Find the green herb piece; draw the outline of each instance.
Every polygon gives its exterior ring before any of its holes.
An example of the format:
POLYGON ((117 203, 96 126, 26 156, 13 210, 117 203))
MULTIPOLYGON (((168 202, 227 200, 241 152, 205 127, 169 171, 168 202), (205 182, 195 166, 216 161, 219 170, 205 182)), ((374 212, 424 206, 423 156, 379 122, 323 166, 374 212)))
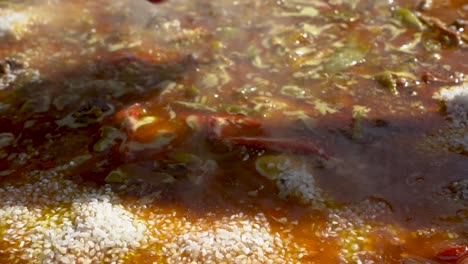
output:
POLYGON ((367 117, 370 110, 368 107, 359 105, 354 105, 352 110, 352 114, 353 118, 363 118, 367 117))
POLYGON ((256 55, 252 60, 252 65, 260 69, 265 69, 269 68, 269 66, 263 63, 262 58, 258 55, 256 55))
POLYGON ((441 50, 442 45, 439 41, 432 39, 427 39, 423 41, 423 45, 427 51, 432 52, 436 52, 441 50))
POLYGON ((199 165, 203 163, 203 161, 197 156, 193 154, 184 152, 179 152, 175 154, 174 153, 173 157, 175 161, 181 163, 185 164, 189 166, 194 165, 199 165))
POLYGON ((162 183, 169 184, 170 184, 176 181, 176 178, 174 176, 167 174, 161 174, 162 178, 162 183))
POLYGON ((314 104, 315 109, 321 114, 324 115, 330 113, 332 114, 338 112, 338 110, 332 107, 326 102, 319 99, 317 99, 310 103, 314 104))
POLYGON ((151 116, 147 116, 140 119, 137 119, 131 116, 127 118, 127 120, 129 123, 133 131, 135 131, 142 126, 150 124, 156 121, 157 120, 156 117, 151 116))
POLYGON ((221 107, 223 110, 230 114, 239 114, 248 116, 254 113, 254 110, 251 109, 247 107, 239 105, 225 105, 221 107))
POLYGON ((392 93, 392 94, 397 95, 398 93, 396 81, 391 72, 387 71, 385 71, 375 75, 374 78, 378 83, 392 93))
POLYGON ((44 96, 39 96, 28 100, 24 103, 20 110, 21 112, 32 113, 43 113, 48 111, 50 107, 51 101, 51 97, 47 95, 42 95, 44 96))
POLYGON ((324 31, 334 26, 332 24, 328 24, 320 27, 314 24, 302 23, 301 26, 304 31, 309 34, 313 36, 318 36, 324 31))
POLYGON ((220 37, 223 39, 227 40, 235 38, 239 33, 240 30, 237 28, 227 26, 225 27, 221 27, 216 29, 217 33, 219 33, 220 37))
POLYGON ((13 143, 15 138, 13 134, 11 133, 0 133, 0 148, 6 147, 12 144, 13 143))
POLYGON ((159 131, 159 133, 155 135, 154 139, 149 143, 131 142, 130 141, 127 145, 130 151, 134 151, 153 150, 160 150, 167 146, 176 138, 176 134, 168 131, 159 131))
POLYGON ((291 167, 291 161, 288 157, 280 155, 280 156, 269 155, 265 155, 258 158, 255 162, 255 166, 258 173, 267 178, 271 180, 275 180, 279 178, 279 174, 291 167))
POLYGON ((194 110, 206 111, 211 112, 216 112, 216 109, 211 107, 204 104, 191 102, 180 101, 176 101, 172 103, 178 106, 182 106, 182 107, 194 110))
POLYGON ((104 103, 97 101, 91 101, 79 108, 77 111, 73 112, 61 119, 56 121, 56 123, 59 127, 66 126, 71 128, 75 128, 86 127, 91 124, 101 122, 105 118, 113 113, 114 113, 114 108, 112 105, 104 103))
POLYGON ((212 88, 218 86, 220 82, 218 77, 216 74, 212 73, 207 73, 202 80, 199 85, 202 88, 212 88))
POLYGON ((187 116, 187 117, 185 120, 186 123, 189 128, 190 128, 194 131, 201 131, 203 126, 203 122, 202 122, 200 117, 193 115, 189 115, 191 116, 187 116))
POLYGON ((198 87, 194 85, 190 85, 186 87, 185 92, 185 93, 187 96, 192 98, 198 95, 200 95, 200 92, 198 88, 196 88, 198 87))
POLYGON ((260 96, 252 99, 251 101, 255 106, 254 105, 254 110, 258 112, 262 112, 272 110, 279 110, 284 109, 288 107, 288 104, 279 100, 277 100, 271 97, 266 97, 260 96))
POLYGON ((101 138, 97 141, 93 147, 94 151, 99 152, 101 152, 110 149, 115 142, 116 140, 120 139, 124 140, 126 138, 125 134, 118 129, 108 126, 103 126, 100 130, 100 132, 101 138))
POLYGON ((128 181, 128 177, 120 168, 113 171, 111 171, 105 179, 105 182, 108 183, 120 183, 122 184, 127 182, 128 181))
POLYGON ((300 57, 303 56, 310 54, 316 51, 315 50, 315 49, 311 47, 301 47, 299 48, 298 48, 294 50, 294 54, 300 57))
POLYGON ((352 42, 337 50, 329 57, 324 66, 325 72, 330 73, 336 73, 346 69, 357 64, 361 63, 364 59, 367 52, 367 48, 359 45, 356 43, 352 42))
POLYGON ((281 88, 281 94, 298 99, 302 99, 305 98, 305 94, 306 94, 305 90, 297 86, 293 85, 286 85, 281 88))
POLYGON ((286 12, 279 15, 284 16, 300 16, 315 17, 321 13, 316 9, 316 8, 308 6, 307 6, 300 9, 299 12, 286 12))
POLYGON ((404 8, 396 8, 398 9, 394 10, 394 15, 399 19, 405 24, 409 26, 413 27, 419 30, 421 30, 423 29, 423 25, 422 23, 414 13, 408 9, 404 8))
POLYGON ((356 105, 354 107, 353 105, 352 118, 353 116, 352 123, 352 138, 356 140, 362 139, 364 137, 364 133, 362 125, 363 121, 367 116, 367 115, 370 111, 370 109, 364 106, 356 105))
POLYGON ((78 156, 72 159, 71 162, 71 163, 75 165, 73 166, 78 166, 82 164, 88 160, 89 160, 93 157, 92 156, 91 154, 83 154, 85 155, 78 156))
POLYGON ((63 94, 55 97, 52 104, 54 105, 57 110, 62 111, 66 107, 72 105, 73 105, 80 100, 80 95, 78 94, 63 94))
POLYGON ((340 9, 337 10, 331 14, 331 17, 333 20, 345 22, 350 23, 348 22, 353 22, 359 19, 361 14, 362 15, 364 15, 360 12, 357 12, 353 10, 339 10, 340 9))
POLYGON ((24 123, 23 128, 26 129, 33 127, 36 122, 36 120, 28 120, 24 123))
POLYGON ((11 175, 13 173, 17 171, 14 169, 7 169, 9 170, 0 171, 0 177, 11 175))

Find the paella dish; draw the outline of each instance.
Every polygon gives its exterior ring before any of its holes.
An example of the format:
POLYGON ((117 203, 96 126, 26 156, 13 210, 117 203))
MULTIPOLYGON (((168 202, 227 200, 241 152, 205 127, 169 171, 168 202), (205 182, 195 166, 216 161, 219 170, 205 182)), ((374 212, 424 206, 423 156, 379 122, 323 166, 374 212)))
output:
POLYGON ((253 263, 468 264, 468 4, 464 0, 422 1, 392 0, 243 0, 229 1, 59 0, 0 0, 0 263, 253 263))

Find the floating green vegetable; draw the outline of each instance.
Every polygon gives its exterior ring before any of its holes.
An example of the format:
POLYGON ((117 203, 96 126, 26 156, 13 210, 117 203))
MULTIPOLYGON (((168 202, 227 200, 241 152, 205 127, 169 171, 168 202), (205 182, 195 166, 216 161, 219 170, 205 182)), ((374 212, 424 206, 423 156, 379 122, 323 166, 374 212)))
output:
POLYGON ((114 113, 114 108, 112 105, 96 100, 91 100, 74 112, 73 112, 61 119, 56 121, 56 123, 59 127, 66 126, 72 128, 76 128, 85 127, 93 123, 101 122, 105 118, 113 113, 114 113))
POLYGON ((303 23, 302 22, 301 26, 304 31, 313 36, 319 36, 323 31, 333 27, 333 25, 329 24, 322 26, 318 26, 313 24, 303 23))
POLYGON ((316 8, 308 6, 307 6, 300 9, 299 12, 286 12, 279 15, 284 16, 300 16, 315 17, 321 13, 316 9, 316 8))
POLYGON ((39 96, 28 100, 24 103, 20 110, 21 112, 34 113, 43 113, 48 111, 51 103, 51 97, 47 95, 42 95, 44 96, 39 96))
POLYGON ((81 165, 92 158, 92 155, 90 154, 83 154, 85 155, 78 156, 73 158, 71 162, 71 163, 75 165, 73 166, 77 166, 81 165))
POLYGON ((125 134, 118 129, 108 126, 103 126, 100 131, 101 138, 95 143, 94 148, 93 146, 94 151, 101 152, 110 149, 115 142, 116 140, 120 139, 124 140, 126 138, 125 134))
POLYGON ((426 50, 432 52, 440 51, 442 46, 442 44, 438 41, 434 39, 427 39, 422 42, 426 50))
POLYGON ((159 131, 159 133, 155 135, 154 139, 150 143, 130 142, 127 145, 130 151, 134 151, 153 150, 160 150, 167 146, 176 138, 176 134, 168 131, 159 131))
POLYGON ((202 80, 199 85, 202 88, 212 88, 218 86, 220 82, 219 83, 219 79, 217 75, 213 73, 207 73, 202 80))
POLYGON ((127 120, 130 124, 130 128, 131 127, 133 131, 135 131, 142 126, 150 124, 156 121, 157 120, 156 117, 151 116, 147 116, 140 119, 137 119, 130 116, 130 117, 127 118, 127 120))
POLYGON ((297 86, 293 85, 286 85, 281 88, 281 94, 298 99, 302 99, 305 98, 305 94, 306 94, 305 90, 297 86))
POLYGON ((202 159, 201 159, 197 156, 193 154, 184 152, 179 152, 175 154, 174 155, 173 157, 177 162, 182 163, 188 165, 199 165, 203 163, 202 159))
POLYGON ((216 31, 222 39, 228 40, 231 39, 235 38, 239 33, 240 30, 237 28, 226 26, 224 27, 220 27, 216 29, 216 31))
POLYGON ((307 102, 314 104, 315 110, 317 110, 320 114, 325 115, 329 113, 333 114, 334 113, 338 112, 338 110, 334 108, 329 104, 326 102, 319 99, 317 99, 312 102, 307 102))
POLYGON ((413 27, 419 30, 421 30, 423 29, 423 25, 422 23, 414 13, 408 9, 404 8, 396 8, 398 9, 394 10, 394 15, 399 19, 405 24, 409 26, 413 27))
POLYGON ((353 105, 352 115, 353 119, 352 120, 352 137, 354 140, 358 140, 364 138, 363 122, 367 116, 370 111, 370 109, 364 106, 356 105, 354 107, 353 105))
POLYGON ((0 148, 6 147, 12 144, 13 143, 15 138, 13 134, 11 133, 0 133, 0 148))
POLYGON ((108 183, 118 183, 123 184, 127 183, 130 179, 135 180, 139 182, 144 182, 151 185, 156 186, 163 184, 168 184, 173 183, 176 179, 174 176, 167 173, 155 170, 146 166, 142 164, 136 163, 126 163, 110 173, 105 180, 108 183))
POLYGON ((281 156, 266 155, 258 158, 255 163, 256 169, 258 173, 267 178, 271 180, 275 180, 279 177, 280 173, 287 169, 291 166, 291 161, 288 157, 280 155, 281 156))
POLYGON ((112 171, 111 171, 105 179, 105 182, 108 183, 125 183, 128 181, 128 177, 119 167, 119 169, 112 171))
POLYGON ((9 169, 9 170, 0 171, 0 177, 11 175, 13 173, 17 171, 13 169, 9 169))
POLYGON ((216 112, 216 109, 208 106, 204 104, 200 103, 189 102, 181 101, 177 101, 173 102, 174 105, 181 106, 190 109, 204 111, 212 112, 216 112))
POLYGON ((352 22, 353 22, 359 19, 361 15, 364 15, 360 12, 357 12, 353 10, 341 10, 339 9, 337 10, 331 14, 331 17, 333 20, 347 22, 347 23, 352 22))
POLYGON ((396 81, 391 72, 387 71, 385 71, 375 75, 374 78, 378 83, 390 91, 392 94, 397 95, 398 93, 396 81))
POLYGON ((330 73, 336 73, 343 70, 360 63, 363 61, 367 52, 367 48, 356 43, 352 42, 335 51, 328 59, 325 64, 324 67, 325 72, 330 73))
POLYGON ((230 114, 237 114, 246 115, 246 116, 250 115, 255 111, 247 107, 239 105, 225 105, 221 107, 223 108, 223 110, 230 114))
POLYGON ((73 105, 78 102, 79 102, 80 97, 79 94, 62 94, 55 97, 52 104, 54 105, 57 110, 61 111, 66 107, 72 105, 73 105))
POLYGON ((265 69, 269 68, 269 65, 265 64, 262 60, 262 58, 259 55, 255 56, 252 60, 252 65, 253 65, 258 68, 261 69, 265 69))
POLYGON ((198 88, 196 88, 198 87, 194 85, 190 85, 186 87, 185 92, 187 96, 192 98, 198 95, 200 95, 200 92, 198 88))

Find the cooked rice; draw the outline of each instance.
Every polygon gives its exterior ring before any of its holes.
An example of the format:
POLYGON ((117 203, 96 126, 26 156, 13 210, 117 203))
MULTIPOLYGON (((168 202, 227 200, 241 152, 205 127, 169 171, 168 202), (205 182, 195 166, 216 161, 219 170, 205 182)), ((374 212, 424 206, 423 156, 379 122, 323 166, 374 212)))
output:
POLYGON ((145 233, 147 229, 146 225, 134 215, 127 211, 116 196, 107 188, 82 187, 70 180, 65 180, 61 176, 51 173, 42 173, 30 177, 36 182, 16 186, 10 185, 0 189, 0 199, 2 203, 0 210, 0 230, 4 230, 3 241, 11 245, 6 250, 0 252, 0 256, 8 256, 12 262, 21 260, 32 263, 38 261, 42 263, 78 263, 119 262, 131 250, 139 247, 146 242, 145 233))
POLYGON ((378 254, 372 250, 373 244, 370 234, 380 229, 388 233, 387 239, 391 238, 393 240, 398 241, 398 231, 392 226, 387 225, 384 229, 374 223, 376 219, 384 215, 391 213, 391 209, 387 203, 382 200, 370 198, 354 205, 347 206, 340 209, 329 209, 327 225, 319 235, 325 238, 336 238, 341 249, 338 256, 342 263, 380 263, 378 254), (391 234, 390 231, 396 231, 391 234))
POLYGON ((437 93, 434 98, 439 100, 443 100, 446 106, 447 110, 447 115, 451 122, 452 126, 457 128, 468 127, 468 83, 466 82, 460 86, 448 87, 444 88, 437 93))
POLYGON ((196 221, 188 225, 186 225, 173 236, 169 240, 163 247, 162 251, 168 255, 168 263, 299 263, 301 249, 288 240, 283 239, 278 233, 273 233, 268 222, 263 214, 259 214, 254 217, 245 216, 241 213, 228 217, 224 217, 219 220, 210 221, 205 219, 196 221))
POLYGON ((261 170, 261 166, 257 168, 258 172, 265 177, 276 182, 276 185, 279 191, 279 198, 294 198, 300 201, 301 203, 315 207, 321 207, 324 201, 322 191, 316 184, 315 179, 311 172, 311 169, 307 166, 306 161, 300 158, 292 156, 290 157, 285 157, 279 156, 273 160, 267 163, 268 170, 274 171, 270 176, 268 172, 262 173, 261 170))
POLYGON ((143 198, 133 202, 120 200, 111 190, 109 186, 99 187, 82 185, 67 179, 56 172, 37 172, 30 176, 27 183, 8 184, 0 188, 0 234, 6 246, 0 252, 0 259, 12 263, 126 263, 135 253, 143 251, 168 263, 231 263, 235 261, 242 263, 298 263, 303 250, 289 238, 272 231, 266 217, 262 214, 251 216, 240 213, 218 219, 209 215, 200 219, 190 220, 178 213, 160 209, 154 202, 156 196, 143 198))
POLYGON ((323 198, 322 191, 316 184, 314 176, 310 173, 306 166, 302 166, 298 168, 292 168, 285 170, 279 174, 278 178, 276 181, 277 187, 279 188, 280 194, 279 192, 280 197, 294 197, 299 199, 302 203, 312 205, 317 207, 323 204, 324 199, 323 198))
POLYGON ((466 82, 460 86, 448 87, 444 88, 437 93, 433 98, 444 101, 447 111, 447 116, 450 122, 451 128, 446 132, 441 134, 439 141, 453 151, 464 153, 462 152, 468 153, 468 83, 466 82))
POLYGON ((27 27, 30 22, 30 17, 24 13, 14 12, 3 12, 0 9, 0 40, 5 39, 19 39, 24 33, 27 29, 27 27))

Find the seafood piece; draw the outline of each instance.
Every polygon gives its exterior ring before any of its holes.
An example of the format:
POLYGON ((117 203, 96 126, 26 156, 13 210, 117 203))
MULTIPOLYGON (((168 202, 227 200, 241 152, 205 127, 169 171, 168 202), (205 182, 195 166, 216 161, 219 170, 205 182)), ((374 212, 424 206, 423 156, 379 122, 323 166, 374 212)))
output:
POLYGON ((187 117, 187 122, 191 128, 205 129, 209 139, 215 142, 220 142, 230 147, 240 146, 244 146, 251 149, 256 149, 278 151, 285 151, 300 154, 318 154, 328 160, 331 156, 325 152, 323 148, 318 146, 312 139, 306 138, 282 138, 261 136, 262 123, 252 118, 239 115, 234 115, 224 114, 222 115, 217 115, 201 116, 191 115, 187 117))
POLYGON ((436 254, 436 258, 442 261, 444 261, 452 263, 463 264, 467 263, 468 259, 468 244, 464 244, 466 245, 457 245, 445 247, 436 254))

